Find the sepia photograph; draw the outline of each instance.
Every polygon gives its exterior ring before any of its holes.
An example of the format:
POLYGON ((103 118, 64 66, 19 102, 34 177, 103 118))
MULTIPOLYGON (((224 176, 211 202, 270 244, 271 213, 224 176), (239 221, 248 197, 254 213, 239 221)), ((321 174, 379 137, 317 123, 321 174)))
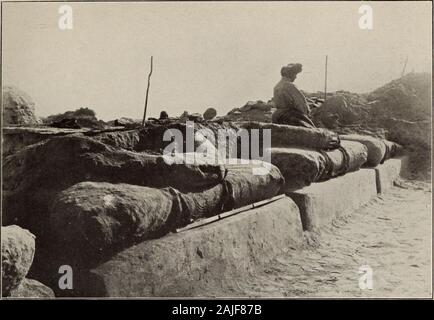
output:
POLYGON ((265 307, 257 299, 432 299, 432 257, 432 1, 65 1, 2 1, 1 12, 1 299, 178 299, 168 312, 175 316, 261 316, 265 307), (229 299, 211 308, 193 304, 195 300, 229 299), (238 299, 250 299, 252 304, 233 303, 238 299), (182 299, 194 300, 186 307, 182 299))

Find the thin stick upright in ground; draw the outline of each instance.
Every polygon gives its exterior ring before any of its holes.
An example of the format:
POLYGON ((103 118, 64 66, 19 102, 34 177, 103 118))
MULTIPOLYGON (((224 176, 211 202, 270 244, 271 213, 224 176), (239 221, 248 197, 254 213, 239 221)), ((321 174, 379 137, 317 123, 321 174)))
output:
POLYGON ((324 96, 324 101, 326 101, 327 97, 327 75, 328 59, 328 55, 326 55, 325 62, 325 79, 324 96))
POLYGON ((406 59, 404 63, 403 70, 402 69, 401 77, 403 77, 405 73, 405 71, 407 64, 408 60, 408 56, 407 54, 406 59))
POLYGON ((150 72, 148 76, 148 80, 146 94, 145 100, 144 113, 142 122, 142 126, 146 125, 145 124, 146 115, 147 109, 148 97, 150 85, 150 80, 153 70, 153 56, 151 56, 150 71, 150 72))

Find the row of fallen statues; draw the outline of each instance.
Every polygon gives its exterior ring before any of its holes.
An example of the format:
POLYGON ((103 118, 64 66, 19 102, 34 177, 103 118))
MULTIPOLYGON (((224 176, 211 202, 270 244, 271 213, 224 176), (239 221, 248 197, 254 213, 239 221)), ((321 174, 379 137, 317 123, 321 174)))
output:
MULTIPOLYGON (((271 154, 271 163, 255 159, 226 159, 233 161, 211 162, 200 156, 196 150, 190 153, 174 153, 171 162, 162 151, 170 142, 163 139, 166 130, 176 128, 183 132, 187 129, 185 124, 176 123, 171 126, 155 126, 139 130, 111 132, 92 135, 80 133, 52 138, 29 146, 3 159, 3 225, 16 225, 29 230, 36 236, 36 254, 30 274, 36 278, 50 284, 58 278, 57 270, 51 269, 64 263, 88 269, 110 258, 113 254, 144 240, 161 237, 196 220, 205 218, 267 199, 282 193, 304 187, 314 182, 326 180, 358 169, 364 166, 374 167, 399 153, 400 146, 390 141, 357 135, 339 136, 335 133, 324 129, 314 129, 254 122, 240 122, 233 124, 201 124, 200 129, 213 133, 223 128, 234 136, 229 138, 229 144, 239 145, 236 130, 243 129, 250 133, 254 130, 271 130, 271 145, 260 151, 271 154), (255 174, 255 169, 265 169, 261 174, 255 174)), ((214 145, 216 141, 206 141, 214 145)))

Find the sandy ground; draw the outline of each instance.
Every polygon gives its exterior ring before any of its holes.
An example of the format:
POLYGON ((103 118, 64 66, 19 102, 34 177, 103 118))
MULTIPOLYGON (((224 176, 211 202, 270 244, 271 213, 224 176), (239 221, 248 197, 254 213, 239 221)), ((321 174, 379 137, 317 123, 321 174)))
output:
POLYGON ((428 182, 401 181, 389 193, 380 196, 355 212, 345 220, 336 221, 333 226, 321 233, 315 244, 308 244, 306 249, 294 256, 279 257, 263 270, 249 283, 239 284, 240 295, 260 297, 431 297, 431 186, 428 182), (372 270, 372 289, 360 289, 359 280, 364 273, 359 274, 359 268, 367 264, 372 270))

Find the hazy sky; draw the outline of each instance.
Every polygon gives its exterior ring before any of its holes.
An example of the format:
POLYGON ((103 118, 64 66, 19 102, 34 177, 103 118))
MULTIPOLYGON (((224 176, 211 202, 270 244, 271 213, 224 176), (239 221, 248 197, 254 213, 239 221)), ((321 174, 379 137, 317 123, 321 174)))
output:
POLYGON ((299 2, 155 3, 69 3, 73 10, 73 30, 59 30, 58 25, 60 3, 3 3, 3 65, 3 85, 16 85, 31 95, 37 103, 37 115, 43 116, 83 107, 90 107, 96 111, 98 117, 107 120, 123 116, 141 119, 150 57, 154 55, 154 71, 151 81, 148 116, 157 116, 162 108, 172 115, 179 115, 185 110, 202 113, 209 105, 215 107, 221 116, 234 107, 241 107, 247 100, 271 99, 273 86, 280 80, 280 67, 291 62, 303 63, 303 70, 296 82, 299 88, 308 91, 324 90, 324 56, 329 55, 329 90, 369 91, 399 77, 407 54, 407 71, 431 71, 431 2, 358 2, 299 2), (368 3, 373 7, 374 30, 360 30, 358 24, 359 16, 358 9, 364 3, 368 3))

